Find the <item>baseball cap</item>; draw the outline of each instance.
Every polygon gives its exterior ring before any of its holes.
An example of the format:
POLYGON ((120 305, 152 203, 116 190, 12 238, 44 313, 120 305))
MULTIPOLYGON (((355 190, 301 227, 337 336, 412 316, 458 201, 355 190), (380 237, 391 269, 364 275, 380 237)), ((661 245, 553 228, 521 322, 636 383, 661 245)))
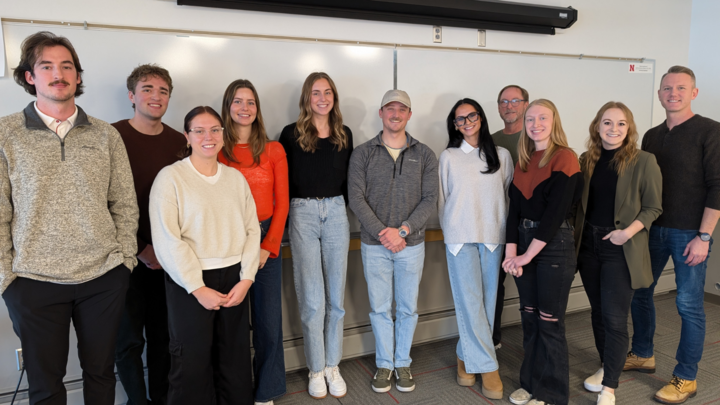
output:
POLYGON ((389 103, 397 101, 401 103, 411 109, 411 103, 410 99, 408 95, 405 91, 399 90, 390 90, 385 93, 382 100, 381 107, 383 107, 389 103))

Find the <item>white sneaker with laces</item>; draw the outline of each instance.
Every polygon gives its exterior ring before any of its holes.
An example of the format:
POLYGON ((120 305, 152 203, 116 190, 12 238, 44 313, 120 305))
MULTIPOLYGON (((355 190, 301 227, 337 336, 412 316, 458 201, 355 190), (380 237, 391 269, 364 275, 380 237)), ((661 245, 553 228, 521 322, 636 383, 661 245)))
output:
POLYGON ((321 399, 327 397, 327 386, 324 377, 323 371, 318 372, 310 372, 309 375, 308 392, 310 396, 316 399, 321 399))
POLYGON ((330 395, 336 398, 340 398, 345 396, 347 392, 347 387, 345 382, 339 371, 339 366, 333 367, 326 367, 324 370, 324 374, 327 384, 329 388, 330 395))
POLYGON ((596 373, 589 377, 584 380, 584 385, 585 389, 591 392, 600 392, 602 389, 602 382, 604 375, 604 369, 600 368, 596 373))

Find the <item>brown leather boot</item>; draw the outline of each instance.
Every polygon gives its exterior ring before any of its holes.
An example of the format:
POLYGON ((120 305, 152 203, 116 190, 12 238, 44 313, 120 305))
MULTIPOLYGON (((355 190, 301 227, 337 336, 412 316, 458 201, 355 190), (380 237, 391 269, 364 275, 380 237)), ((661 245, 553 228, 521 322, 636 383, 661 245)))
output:
POLYGON ((626 361, 624 366, 623 371, 627 371, 634 370, 644 373, 655 373, 656 365, 654 355, 649 358, 643 358, 638 356, 631 351, 627 354, 626 361))
POLYGON ((482 392, 484 396, 490 399, 503 399, 503 385, 499 375, 499 373, 496 369, 496 371, 481 374, 482 378, 482 392))
POLYGON ((463 361, 458 358, 457 361, 458 364, 457 369, 457 381, 460 386, 473 386, 476 381, 476 377, 474 374, 470 374, 466 372, 465 365, 463 361))
POLYGON ((685 402, 687 399, 695 396, 697 392, 697 384, 696 380, 685 380, 673 375, 672 380, 655 394, 655 400, 661 403, 668 404, 679 404, 685 402))

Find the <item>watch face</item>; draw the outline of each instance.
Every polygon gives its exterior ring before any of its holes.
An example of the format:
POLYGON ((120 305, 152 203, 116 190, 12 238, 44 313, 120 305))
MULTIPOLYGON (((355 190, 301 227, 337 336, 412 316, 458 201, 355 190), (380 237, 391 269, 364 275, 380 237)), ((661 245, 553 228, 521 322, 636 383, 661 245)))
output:
POLYGON ((704 241, 710 241, 711 237, 711 235, 707 233, 701 233, 700 236, 701 240, 704 241))

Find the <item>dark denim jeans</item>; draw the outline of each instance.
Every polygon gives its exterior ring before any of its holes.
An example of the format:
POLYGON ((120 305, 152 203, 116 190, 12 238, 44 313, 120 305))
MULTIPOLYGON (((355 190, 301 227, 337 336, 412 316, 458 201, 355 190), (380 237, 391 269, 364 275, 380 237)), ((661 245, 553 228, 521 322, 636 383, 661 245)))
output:
MULTIPOLYGON (((253 363, 255 391, 255 402, 268 402, 283 396, 286 392, 286 382, 283 341, 281 296, 282 292, 282 251, 280 251, 277 258, 268 258, 263 268, 259 269, 254 282, 249 291, 250 297, 252 329, 252 342, 255 353, 253 363)), ((261 237, 264 238, 269 229, 272 217, 261 222, 261 237)))
POLYGON ((153 270, 146 267, 141 261, 130 275, 130 281, 116 344, 115 359, 118 375, 128 397, 127 405, 148 405, 147 395, 148 393, 153 405, 166 405, 169 384, 168 375, 170 369, 169 338, 164 276, 164 270, 153 270), (142 354, 147 341, 147 362, 149 391, 146 391, 142 354))
MULTIPOLYGON (((569 375, 568 352, 564 321, 568 298, 576 267, 576 262, 573 233, 570 228, 560 228, 554 237, 530 263, 523 267, 523 274, 515 280, 519 292, 523 337, 524 357, 520 372, 520 385, 538 400, 557 405, 567 405, 569 398, 569 375), (548 315, 557 321, 541 320, 540 312, 548 315)), ((523 254, 527 249, 535 235, 536 228, 527 228, 520 224, 519 231, 518 255, 523 254)))
POLYGON ((704 289, 707 265, 707 260, 695 266, 690 267, 684 263, 687 257, 682 255, 687 245, 697 234, 697 230, 685 230, 656 226, 652 226, 649 236, 649 244, 654 282, 650 287, 636 290, 632 301, 631 310, 633 324, 632 351, 640 357, 652 357, 654 352, 653 338, 655 330, 656 320, 653 296, 657 282, 669 258, 673 259, 677 290, 676 305, 682 321, 680 342, 676 354, 677 365, 672 373, 678 377, 690 380, 696 380, 698 364, 702 356, 705 336, 704 289))
POLYGON ((625 363, 629 339, 627 323, 633 292, 629 270, 622 247, 602 238, 613 231, 615 227, 596 227, 586 223, 584 228, 578 260, 579 271, 591 306, 591 317, 595 342, 604 370, 603 385, 614 389, 618 387, 619 379, 625 363))

